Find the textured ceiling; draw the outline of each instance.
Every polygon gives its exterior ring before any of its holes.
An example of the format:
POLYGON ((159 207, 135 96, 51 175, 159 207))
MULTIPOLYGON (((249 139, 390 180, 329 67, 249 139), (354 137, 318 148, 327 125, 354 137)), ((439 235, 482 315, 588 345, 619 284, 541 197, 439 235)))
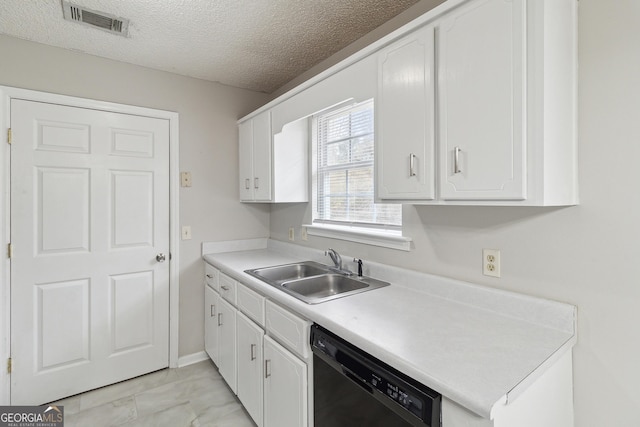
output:
POLYGON ((419 0, 70 0, 80 6, 118 16, 130 20, 128 38, 63 20, 61 0, 0 0, 0 33, 15 37, 147 67, 268 93, 273 91, 417 2, 419 0))

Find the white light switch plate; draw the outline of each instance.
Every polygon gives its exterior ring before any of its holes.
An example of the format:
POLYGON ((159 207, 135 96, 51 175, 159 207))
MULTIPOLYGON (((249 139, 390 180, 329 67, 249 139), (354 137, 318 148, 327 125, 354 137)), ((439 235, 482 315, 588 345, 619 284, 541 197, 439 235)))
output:
POLYGON ((191 172, 181 172, 180 177, 181 175, 181 186, 184 187, 191 187, 192 185, 192 179, 191 172))
POLYGON ((189 226, 182 226, 182 232, 181 234, 182 240, 188 240, 192 239, 191 227, 189 226))

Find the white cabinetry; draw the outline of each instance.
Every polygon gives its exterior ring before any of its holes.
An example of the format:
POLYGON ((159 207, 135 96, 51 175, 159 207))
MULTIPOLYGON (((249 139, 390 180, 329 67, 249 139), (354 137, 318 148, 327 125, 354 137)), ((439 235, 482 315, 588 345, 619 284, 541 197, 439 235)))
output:
POLYGON ((205 317, 205 323, 204 327, 205 331, 205 350, 213 362, 218 366, 219 360, 218 361, 219 344, 218 321, 219 297, 218 293, 214 291, 208 284, 205 288, 205 305, 204 309, 205 317))
POLYGON ((301 120, 283 125, 281 131, 276 133, 272 132, 271 119, 271 111, 265 111, 251 118, 239 123, 239 180, 240 200, 244 202, 308 202, 308 188, 307 188, 309 133, 307 120, 301 120))
POLYGON ((281 307, 206 263, 205 306, 205 349, 218 368, 221 375, 239 399, 258 426, 304 427, 310 424, 307 362, 310 358, 309 343, 310 322, 281 307))
POLYGON ((245 201, 271 201, 271 146, 271 111, 266 111, 246 121, 239 124, 239 156, 240 200, 245 201))
POLYGON ((237 371, 237 395, 247 411, 259 427, 262 427, 263 413, 263 341, 264 333, 263 329, 238 311, 237 318, 237 356, 238 360, 237 371))
POLYGON ((523 200, 526 196, 525 132, 526 62, 525 0, 476 0, 445 16, 438 25, 438 75, 440 170, 440 197, 445 200, 523 200))
POLYGON ((264 339, 265 375, 264 388, 264 427, 303 427, 308 425, 307 414, 308 403, 307 398, 307 365, 301 360, 267 335, 264 339))
POLYGON ((218 322, 219 328, 219 338, 218 367, 220 373, 234 393, 237 393, 237 379, 236 330, 236 309, 221 297, 219 300, 218 322))
POLYGON ((435 196, 435 166, 434 131, 435 127, 434 70, 434 28, 429 26, 404 37, 378 53, 378 96, 376 100, 376 131, 377 197, 386 200, 432 200, 435 196))
POLYGON ((376 197, 382 201, 434 204, 536 206, 572 205, 577 203, 576 96, 576 0, 470 0, 435 17, 425 27, 414 29, 378 52, 378 95, 376 101, 376 136, 377 142, 376 197))

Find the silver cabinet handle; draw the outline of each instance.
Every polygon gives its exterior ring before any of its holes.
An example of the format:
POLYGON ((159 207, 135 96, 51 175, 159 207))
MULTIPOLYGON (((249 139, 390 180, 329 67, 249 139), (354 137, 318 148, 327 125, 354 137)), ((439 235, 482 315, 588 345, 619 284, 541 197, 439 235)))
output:
POLYGON ((208 274, 206 274, 206 277, 210 279, 214 278, 213 277, 212 275, 208 274))
POLYGON ((213 304, 211 304, 210 309, 210 317, 214 317, 215 315, 215 305, 213 304))
POLYGON ((270 364, 270 360, 266 359, 268 360, 265 360, 265 378, 269 378, 271 375, 270 368, 269 370, 270 364))
POLYGON ((218 326, 222 326, 223 325, 222 320, 223 320, 222 317, 222 313, 218 313, 218 326))
POLYGON ((166 258, 165 254, 161 253, 158 253, 155 258, 156 258, 156 261, 160 263, 164 262, 166 259, 166 258))
POLYGON ((250 180, 251 179, 247 178, 245 180, 245 189, 250 189, 250 180))
POLYGON ((256 177, 254 179, 254 188, 257 189, 259 188, 259 179, 260 178, 256 177))
POLYGON ((409 176, 411 177, 416 176, 415 167, 415 158, 416 158, 415 154, 411 153, 410 152, 409 159, 409 176))
POLYGON ((222 285, 221 288, 222 290, 227 291, 229 290, 229 287, 222 285))
POLYGON ((459 166, 459 155, 462 150, 461 151, 460 147, 456 146, 454 149, 454 174, 462 173, 461 172, 461 170, 459 166))
POLYGON ((250 347, 250 360, 252 361, 256 359, 255 351, 256 349, 256 344, 251 344, 250 347))

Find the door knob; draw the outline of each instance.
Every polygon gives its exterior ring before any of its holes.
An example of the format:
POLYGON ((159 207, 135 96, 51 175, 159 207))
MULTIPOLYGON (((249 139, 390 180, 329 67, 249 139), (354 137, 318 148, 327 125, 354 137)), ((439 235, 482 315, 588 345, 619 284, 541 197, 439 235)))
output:
POLYGON ((166 258, 165 254, 161 253, 160 253, 156 255, 156 258, 157 262, 163 262, 167 259, 166 258))

